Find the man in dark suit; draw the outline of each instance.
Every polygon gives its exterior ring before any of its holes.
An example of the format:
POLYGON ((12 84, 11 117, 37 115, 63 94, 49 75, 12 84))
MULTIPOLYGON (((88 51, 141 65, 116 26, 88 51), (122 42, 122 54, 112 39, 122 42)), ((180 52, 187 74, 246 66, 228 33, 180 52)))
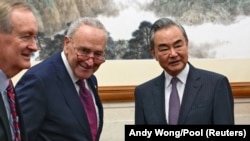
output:
POLYGON ((198 124, 202 125, 221 124, 227 124, 231 125, 234 124, 234 103, 231 88, 228 79, 223 75, 213 72, 196 68, 188 61, 188 38, 184 28, 179 24, 167 18, 163 18, 158 20, 152 25, 149 38, 151 47, 151 52, 160 65, 164 70, 160 75, 140 85, 135 88, 135 125, 144 124, 177 124, 181 125, 188 124, 198 124), (171 89, 175 88, 171 78, 175 78, 177 81, 176 87, 177 91, 171 89), (172 95, 176 94, 176 102, 172 103, 172 95))
POLYGON ((17 100, 15 96, 15 90, 11 89, 13 86, 8 84, 12 84, 11 78, 17 74, 24 69, 30 68, 31 64, 30 60, 33 52, 37 51, 37 47, 35 39, 38 31, 38 25, 35 17, 34 12, 31 6, 25 3, 19 2, 12 3, 1 0, 0 3, 0 95, 0 141, 27 141, 26 137, 25 130, 22 118, 22 114, 20 111, 20 107, 17 100))
POLYGON ((102 132, 103 122, 103 109, 101 101, 98 94, 98 87, 97 80, 93 73, 97 71, 101 64, 105 62, 105 49, 108 36, 104 26, 97 19, 85 17, 73 21, 70 26, 64 39, 64 45, 63 52, 55 54, 29 69, 21 78, 16 85, 17 96, 20 100, 21 108, 24 118, 28 135, 28 139, 32 141, 98 141, 102 132), (91 93, 93 100, 95 109, 92 113, 88 113, 86 109, 90 105, 85 105, 80 94, 80 88, 77 83, 78 81, 85 82, 87 88, 91 93), (94 114, 97 119, 93 121, 89 122, 88 119, 89 114, 94 114), (92 127, 97 128, 97 130, 93 132, 92 127))

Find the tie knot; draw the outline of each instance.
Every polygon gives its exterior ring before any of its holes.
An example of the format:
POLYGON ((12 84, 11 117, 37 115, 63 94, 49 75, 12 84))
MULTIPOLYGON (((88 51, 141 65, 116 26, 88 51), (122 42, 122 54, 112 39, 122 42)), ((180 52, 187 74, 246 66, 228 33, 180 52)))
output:
POLYGON ((84 80, 78 80, 76 83, 79 87, 84 88, 85 87, 85 83, 84 80))
POLYGON ((176 85, 179 79, 177 77, 173 77, 171 81, 172 86, 173 85, 176 85))
POLYGON ((13 85, 12 80, 9 80, 8 87, 7 85, 7 90, 9 90, 13 89, 13 85))

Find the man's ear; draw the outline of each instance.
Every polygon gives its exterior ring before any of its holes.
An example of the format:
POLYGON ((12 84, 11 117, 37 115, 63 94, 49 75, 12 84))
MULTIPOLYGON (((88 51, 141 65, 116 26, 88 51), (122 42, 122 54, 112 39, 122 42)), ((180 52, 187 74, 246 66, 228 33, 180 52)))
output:
POLYGON ((158 59, 156 55, 155 50, 156 49, 152 48, 150 50, 153 57, 158 61, 158 59))
POLYGON ((67 45, 70 43, 71 38, 67 36, 65 36, 64 39, 64 44, 67 45))
POLYGON ((66 54, 68 54, 70 47, 70 42, 71 44, 70 39, 70 37, 65 36, 64 39, 64 48, 63 49, 66 54))

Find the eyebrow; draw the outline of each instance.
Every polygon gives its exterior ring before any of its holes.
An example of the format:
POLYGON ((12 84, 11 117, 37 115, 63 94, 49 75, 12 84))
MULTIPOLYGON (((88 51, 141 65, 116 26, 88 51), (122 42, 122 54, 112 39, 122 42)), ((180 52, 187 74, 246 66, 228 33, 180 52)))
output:
POLYGON ((85 50, 91 52, 98 53, 96 52, 100 53, 104 53, 106 51, 100 50, 92 50, 89 48, 85 46, 78 46, 80 47, 75 47, 82 50, 85 50))
MULTIPOLYGON (((162 43, 157 46, 159 47, 169 47, 170 45, 166 43, 162 43)), ((173 43, 174 45, 177 44, 182 43, 184 41, 180 39, 179 39, 173 43)))
POLYGON ((180 39, 176 41, 175 40, 174 44, 183 43, 184 41, 180 39))

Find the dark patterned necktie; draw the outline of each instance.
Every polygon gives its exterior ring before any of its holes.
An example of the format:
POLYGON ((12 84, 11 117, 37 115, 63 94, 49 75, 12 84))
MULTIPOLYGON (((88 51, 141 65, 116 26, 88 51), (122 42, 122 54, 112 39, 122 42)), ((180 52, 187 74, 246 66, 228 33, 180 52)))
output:
POLYGON ((15 136, 14 141, 21 141, 20 131, 19 126, 18 116, 16 111, 16 107, 15 98, 14 89, 12 81, 10 79, 9 84, 7 88, 7 93, 8 99, 10 106, 11 113, 13 121, 14 133, 15 136))
POLYGON ((171 82, 172 86, 172 90, 170 95, 169 104, 169 124, 176 125, 178 120, 180 107, 180 101, 178 93, 176 86, 177 82, 178 82, 178 78, 174 77, 175 78, 172 78, 171 82))
POLYGON ((93 100, 92 96, 90 92, 85 86, 85 82, 82 80, 78 80, 77 83, 78 84, 80 88, 79 92, 80 98, 86 113, 87 113, 88 121, 90 126, 93 139, 93 141, 96 141, 97 129, 97 118, 96 111, 93 100))

